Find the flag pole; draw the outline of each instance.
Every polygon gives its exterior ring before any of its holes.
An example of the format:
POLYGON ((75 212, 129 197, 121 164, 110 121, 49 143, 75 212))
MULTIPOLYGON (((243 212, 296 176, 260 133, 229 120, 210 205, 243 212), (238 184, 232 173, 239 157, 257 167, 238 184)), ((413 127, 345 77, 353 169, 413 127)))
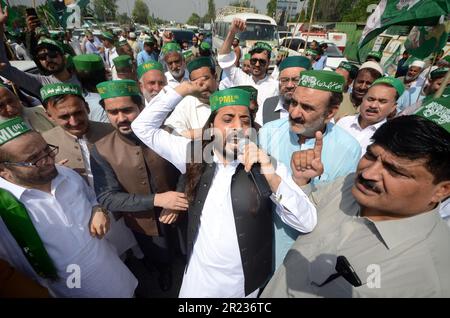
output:
MULTIPOLYGON (((298 17, 294 28, 294 32, 293 32, 290 40, 288 46, 288 48, 290 48, 294 35, 295 37, 296 30, 297 30, 300 19, 301 13, 300 13, 298 17)), ((305 17, 306 19, 306 15, 305 13, 305 17)))
POLYGON ((311 27, 313 20, 314 13, 316 4, 316 0, 314 0, 311 13, 310 22, 309 21, 308 31, 305 43, 304 52, 303 50, 303 55, 305 55, 305 52, 307 47, 309 35, 311 28, 311 27))

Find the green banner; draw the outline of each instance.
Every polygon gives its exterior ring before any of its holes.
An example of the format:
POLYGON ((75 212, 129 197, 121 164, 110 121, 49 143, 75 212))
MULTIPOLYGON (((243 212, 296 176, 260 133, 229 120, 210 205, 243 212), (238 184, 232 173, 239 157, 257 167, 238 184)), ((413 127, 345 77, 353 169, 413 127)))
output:
POLYGON ((426 26, 414 27, 411 31, 404 45, 407 51, 412 55, 420 59, 424 59, 434 52, 438 52, 446 45, 449 31, 450 31, 450 24, 447 20, 447 23, 434 26, 426 26))

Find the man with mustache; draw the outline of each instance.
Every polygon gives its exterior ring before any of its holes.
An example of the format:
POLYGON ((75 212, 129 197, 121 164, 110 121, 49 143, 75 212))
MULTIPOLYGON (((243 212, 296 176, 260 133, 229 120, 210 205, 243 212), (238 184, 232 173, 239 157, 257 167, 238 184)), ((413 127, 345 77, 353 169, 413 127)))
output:
POLYGON ((197 97, 191 96, 187 96, 180 102, 172 113, 165 122, 166 125, 174 129, 178 133, 188 138, 201 138, 201 130, 208 119, 211 113, 209 102, 209 98, 217 89, 217 84, 215 66, 209 57, 199 57, 188 64, 187 68, 189 72, 190 81, 195 81, 200 78, 204 79, 206 89, 197 97))
MULTIPOLYGON (((285 165, 289 166, 292 154, 299 150, 311 149, 315 143, 315 133, 320 131, 324 135, 322 159, 326 171, 320 177, 312 180, 313 184, 331 181, 339 177, 355 171, 361 153, 359 143, 353 137, 341 128, 330 122, 337 111, 341 101, 344 82, 343 76, 330 71, 309 70, 302 72, 298 83, 289 105, 289 116, 265 124, 259 131, 259 142, 261 147, 277 160, 285 165)), ((288 250, 300 233, 287 225, 274 214, 275 228, 275 240, 276 268, 280 265, 288 250)))
POLYGON ((355 79, 353 83, 352 91, 343 94, 343 100, 335 116, 336 123, 340 118, 345 116, 352 115, 356 114, 364 96, 367 92, 369 88, 375 80, 382 76, 384 72, 382 68, 378 63, 371 61, 362 64, 358 71, 355 79))
POLYGON ((363 99, 360 109, 360 114, 343 117, 336 125, 344 129, 358 141, 361 147, 361 157, 365 154, 367 147, 370 143, 373 134, 381 125, 385 123, 389 115, 396 110, 397 102, 398 98, 402 95, 405 90, 403 84, 399 79, 390 77, 381 77, 374 82, 363 99))
MULTIPOLYGON (((450 297, 450 277, 447 272, 450 265, 450 230, 439 214, 440 203, 450 196, 450 126, 448 121, 450 100, 438 99, 420 109, 415 115, 397 117, 383 124, 373 135, 373 142, 359 163, 356 173, 340 178, 329 184, 312 187, 306 184, 303 189, 310 192, 309 196, 317 208, 319 220, 315 230, 297 240, 262 294, 263 297, 381 297, 385 298, 410 297, 450 297)), ((314 164, 299 158, 297 168, 307 174, 306 180, 316 174, 306 166, 314 164)))
POLYGON ((137 73, 139 81, 139 85, 141 93, 145 99, 145 105, 147 106, 150 102, 162 89, 167 83, 167 79, 164 73, 163 66, 161 63, 154 61, 141 64, 137 69, 137 73))
MULTIPOLYGON (((251 94, 243 89, 231 88, 216 92, 210 96, 211 115, 203 128, 204 139, 196 141, 180 136, 171 135, 160 127, 165 118, 185 95, 200 96, 206 89, 207 81, 201 77, 189 82, 183 83, 175 89, 166 87, 139 116, 131 125, 136 135, 159 154, 175 165, 181 173, 186 173, 186 194, 189 202, 187 238, 187 265, 179 297, 256 297, 259 290, 265 283, 273 271, 273 249, 272 198, 277 207, 276 211, 284 221, 302 232, 310 232, 315 226, 315 212, 309 209, 310 204, 295 183, 295 177, 290 177, 285 166, 279 163, 275 169, 269 157, 253 143, 241 143, 242 136, 249 136, 253 126, 249 109, 251 94)), ((316 149, 320 153, 320 141, 316 149)))
MULTIPOLYGON (((278 95, 278 84, 276 80, 271 77, 268 73, 272 51, 272 47, 268 44, 264 42, 256 42, 249 52, 251 56, 250 60, 251 68, 251 74, 247 74, 241 69, 235 66, 236 57, 234 51, 231 49, 233 40, 238 32, 243 32, 246 28, 246 21, 237 18, 233 20, 223 44, 218 53, 218 64, 223 70, 223 77, 228 78, 231 83, 231 87, 237 86, 250 85, 258 89, 258 105, 263 105, 266 99, 278 95)), ((262 117, 259 113, 262 113, 262 108, 260 108, 256 120, 258 124, 262 125, 262 117)))
POLYGON ((50 84, 43 87, 41 91, 41 97, 43 101, 43 105, 50 119, 58 126, 43 133, 43 137, 48 143, 59 146, 59 152, 55 159, 58 162, 64 161, 66 166, 73 169, 86 179, 92 187, 93 183, 93 178, 89 160, 90 150, 94 143, 106 135, 113 130, 112 126, 106 123, 90 121, 88 118, 89 108, 84 98, 80 87, 72 84, 58 83, 60 84, 50 84))
POLYGON ((33 57, 35 59, 38 66, 45 75, 40 75, 32 74, 21 71, 10 65, 5 49, 4 40, 4 25, 8 19, 7 8, 3 11, 0 7, 0 63, 5 64, 0 69, 0 75, 16 84, 19 87, 34 96, 39 97, 42 86, 47 84, 63 82, 81 85, 75 75, 70 72, 67 68, 67 63, 62 43, 46 38, 41 38, 37 44, 35 53, 33 57))
POLYGON ((40 134, 29 129, 20 117, 16 117, 0 124, 0 216, 0 257, 25 274, 49 290, 52 296, 59 297, 132 297, 137 284, 137 280, 117 255, 115 249, 103 238, 109 228, 109 217, 106 211, 98 205, 94 192, 78 174, 66 167, 55 164, 55 158, 59 147, 46 143, 40 134))
POLYGON ((178 213, 187 210, 187 201, 183 193, 175 192, 179 173, 172 165, 142 143, 135 135, 131 129, 131 124, 145 106, 136 82, 131 80, 106 81, 97 85, 102 99, 101 102, 115 130, 96 142, 90 153, 90 161, 94 178, 94 185, 99 203, 112 212, 117 212, 124 217, 126 223, 131 229, 143 253, 147 264, 153 263, 159 272, 159 283, 162 290, 166 291, 170 289, 172 284, 171 265, 173 252, 170 243, 170 229, 168 225, 176 221, 178 213))
POLYGON ((268 97, 265 101, 261 111, 257 113, 256 122, 264 124, 274 120, 287 117, 289 113, 288 111, 289 105, 300 78, 300 75, 302 71, 311 69, 311 63, 308 58, 301 56, 293 56, 289 57, 286 57, 280 64, 278 68, 279 72, 279 96, 268 97))
POLYGON ((177 87, 181 83, 185 81, 189 81, 189 73, 186 69, 186 64, 179 45, 173 42, 165 43, 161 51, 163 55, 163 59, 165 63, 168 70, 165 74, 167 81, 167 85, 173 88, 177 87))

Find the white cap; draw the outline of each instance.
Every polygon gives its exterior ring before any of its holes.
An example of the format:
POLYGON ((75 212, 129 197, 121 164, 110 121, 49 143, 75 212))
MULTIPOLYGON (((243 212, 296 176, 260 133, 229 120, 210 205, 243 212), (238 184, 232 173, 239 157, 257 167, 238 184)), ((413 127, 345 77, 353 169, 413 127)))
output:
POLYGON ((384 74, 384 71, 380 64, 374 61, 367 61, 369 62, 364 62, 359 69, 360 70, 367 68, 369 68, 373 69, 377 71, 382 75, 384 74))
POLYGON ((415 60, 415 61, 411 63, 409 67, 418 67, 422 69, 425 67, 425 62, 424 62, 420 60, 415 60))
POLYGON ((130 32, 129 34, 129 38, 137 39, 136 38, 136 34, 134 32, 130 32))

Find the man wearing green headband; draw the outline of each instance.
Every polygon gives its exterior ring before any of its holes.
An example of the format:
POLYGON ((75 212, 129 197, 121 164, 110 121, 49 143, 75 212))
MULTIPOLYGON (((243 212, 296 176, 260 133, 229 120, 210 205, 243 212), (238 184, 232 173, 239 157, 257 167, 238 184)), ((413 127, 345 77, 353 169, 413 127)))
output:
POLYGON ((58 152, 58 147, 47 143, 39 133, 30 130, 20 118, 16 117, 0 124, 0 215, 0 248, 2 255, 9 263, 48 288, 54 297, 132 297, 138 281, 117 255, 116 251, 107 240, 102 239, 109 229, 109 218, 104 209, 99 206, 94 192, 77 173, 66 167, 55 164, 55 157, 58 152))
POLYGON ((119 80, 100 83, 98 89, 102 98, 101 102, 107 113, 110 121, 115 130, 95 143, 91 151, 91 165, 94 178, 95 189, 99 202, 113 212, 123 215, 125 222, 132 231, 143 253, 147 264, 154 264, 160 274, 159 279, 160 288, 165 292, 171 288, 171 256, 173 247, 169 243, 170 235, 170 228, 167 224, 175 222, 179 212, 187 210, 187 201, 183 193, 175 192, 179 173, 170 163, 159 156, 144 144, 136 137, 131 129, 131 124, 144 108, 144 102, 140 94, 137 82, 130 80, 119 80))
POLYGON ((435 104, 429 108, 427 112, 412 116, 401 116, 388 121, 375 132, 366 154, 359 162, 356 173, 340 178, 329 184, 305 187, 304 191, 311 191, 309 197, 313 200, 320 218, 318 225, 312 233, 302 236, 294 243, 284 261, 262 293, 262 297, 337 298, 383 298, 450 297, 450 277, 447 272, 450 265, 450 230, 439 214, 442 202, 450 195, 450 141, 448 107, 440 107, 435 104), (447 118, 437 115, 447 112, 447 118))
POLYGON ((164 73, 163 66, 161 63, 154 61, 152 62, 148 62, 140 65, 137 70, 137 74, 139 79, 139 83, 141 94, 144 96, 146 105, 147 106, 154 97, 161 91, 163 87, 167 85, 167 80, 164 73))
POLYGON ((282 118, 287 118, 289 114, 288 109, 289 109, 289 105, 300 78, 301 72, 307 70, 311 69, 311 63, 308 58, 301 56, 291 56, 284 59, 277 68, 279 73, 277 79, 279 83, 279 95, 267 98, 264 103, 261 110, 257 113, 256 120, 258 124, 264 125, 268 122, 282 118))
POLYGON ((154 61, 158 61, 158 55, 156 51, 155 43, 155 39, 151 36, 148 36, 144 38, 143 43, 143 49, 137 56, 137 66, 138 66, 146 62, 154 61))
MULTIPOLYGON (((288 108, 289 116, 265 124, 259 131, 259 142, 261 147, 277 160, 288 167, 294 152, 301 150, 307 150, 313 148, 316 141, 315 137, 317 132, 321 132, 323 136, 322 160, 325 171, 322 177, 310 180, 314 184, 329 182, 339 177, 355 171, 360 155, 360 147, 358 141, 344 130, 330 122, 337 111, 342 100, 342 92, 344 84, 344 77, 331 71, 305 70, 300 75, 300 79, 292 96, 288 108)), ((276 268, 280 266, 290 247, 298 236, 299 232, 282 222, 280 218, 274 215, 275 227, 275 252, 276 268)))
POLYGON ((88 117, 89 111, 89 107, 84 98, 80 87, 75 85, 60 83, 58 84, 50 84, 43 87, 41 93, 43 104, 49 117, 58 126, 42 134, 47 143, 59 146, 59 152, 56 158, 56 162, 65 162, 66 166, 73 169, 86 179, 93 186, 93 178, 89 160, 89 155, 90 149, 95 142, 113 130, 111 125, 106 123, 90 121, 88 117))
POLYGON ((342 61, 339 65, 335 72, 340 75, 344 76, 345 82, 343 93, 347 93, 349 88, 352 84, 358 72, 358 68, 357 66, 346 61, 342 61))
POLYGON ((244 57, 242 65, 242 71, 247 74, 251 74, 251 66, 250 61, 251 55, 248 53, 244 55, 244 57))
MULTIPOLYGON (((438 68, 434 70, 430 73, 429 80, 427 84, 424 89, 425 96, 430 96, 435 94, 440 88, 444 81, 445 75, 449 72, 450 68, 446 67, 441 67, 443 68, 438 68)), ((450 86, 450 83, 447 83, 447 87, 450 86)))
POLYGON ((176 132, 188 138, 196 139, 201 137, 201 130, 211 114, 210 103, 210 97, 217 89, 218 84, 216 79, 215 66, 209 57, 199 57, 188 64, 187 66, 190 76, 190 80, 194 82, 201 79, 204 90, 197 96, 187 96, 180 102, 172 113, 165 122, 165 125, 172 127, 176 132))
POLYGON ((0 76, 9 80, 19 87, 25 89, 34 96, 40 96, 40 90, 43 85, 51 83, 66 82, 80 85, 78 79, 67 69, 66 60, 61 43, 45 38, 41 38, 36 47, 35 51, 30 52, 36 64, 45 75, 30 74, 19 70, 11 65, 6 54, 4 42, 4 25, 7 20, 7 15, 0 8, 0 63, 6 64, 0 70, 0 76))
POLYGON ((19 116, 22 117, 28 126, 39 132, 43 132, 52 129, 55 125, 48 117, 45 113, 45 109, 41 106, 28 107, 24 107, 22 103, 19 98, 6 87, 0 84, 0 122, 9 119, 19 116))
POLYGON ((103 60, 98 54, 81 54, 83 55, 78 55, 73 58, 73 63, 76 74, 82 85, 83 91, 82 89, 83 96, 89 107, 89 120, 99 122, 103 122, 108 123, 109 121, 103 108, 100 104, 100 96, 97 91, 96 85, 106 80, 106 73, 103 60))
POLYGON ((184 58, 181 52, 181 49, 177 43, 167 43, 162 47, 161 53, 163 56, 163 61, 166 66, 168 70, 165 74, 167 81, 167 85, 173 88, 177 87, 181 83, 189 80, 189 73, 186 69, 186 63, 184 58))
POLYGON ((373 61, 379 63, 380 63, 383 53, 378 51, 370 51, 367 56, 366 61, 373 61))
POLYGON ((175 90, 169 87, 165 88, 139 116, 132 124, 132 128, 136 135, 151 148, 174 165, 182 174, 186 173, 186 187, 185 192, 189 201, 187 239, 187 264, 179 297, 256 297, 259 289, 272 273, 272 251, 273 229, 270 197, 274 198, 278 212, 284 220, 302 232, 309 232, 314 228, 316 221, 315 212, 310 209, 310 203, 291 177, 287 175, 286 168, 281 163, 276 165, 276 171, 267 155, 244 136, 254 136, 253 125, 249 109, 251 94, 241 89, 233 88, 218 91, 210 96, 211 115, 203 127, 203 139, 195 141, 181 136, 175 136, 160 128, 165 118, 186 95, 199 96, 205 89, 205 82, 201 77, 192 81, 180 84, 175 90))
POLYGON ((125 79, 136 80, 136 76, 134 64, 132 58, 128 55, 120 55, 114 59, 113 60, 114 64, 117 74, 118 79, 125 79))
POLYGON ((109 32, 102 32, 101 37, 102 42, 104 50, 102 56, 105 63, 105 69, 110 72, 111 72, 110 78, 115 79, 117 79, 117 74, 114 65, 113 59, 119 56, 119 55, 116 48, 114 44, 115 39, 113 34, 109 32))
POLYGON ((233 86, 251 85, 258 89, 258 105, 263 105, 265 100, 270 97, 278 95, 278 85, 277 81, 269 76, 268 72, 271 58, 271 46, 264 42, 256 42, 252 49, 250 51, 251 57, 250 61, 251 65, 251 75, 248 75, 235 65, 236 58, 234 52, 231 52, 232 42, 238 32, 243 32, 246 28, 246 24, 244 20, 238 19, 237 18, 232 21, 227 35, 222 46, 219 51, 218 58, 218 63, 223 71, 223 77, 229 78, 233 86))
POLYGON ((387 118, 396 113, 397 102, 398 98, 402 95, 405 89, 401 80, 391 77, 382 77, 374 81, 364 98, 360 106, 360 113, 355 115, 345 116, 338 121, 337 126, 343 128, 357 140, 361 147, 361 156, 365 155, 367 147, 371 142, 370 140, 373 134, 380 126, 386 122, 387 118))

